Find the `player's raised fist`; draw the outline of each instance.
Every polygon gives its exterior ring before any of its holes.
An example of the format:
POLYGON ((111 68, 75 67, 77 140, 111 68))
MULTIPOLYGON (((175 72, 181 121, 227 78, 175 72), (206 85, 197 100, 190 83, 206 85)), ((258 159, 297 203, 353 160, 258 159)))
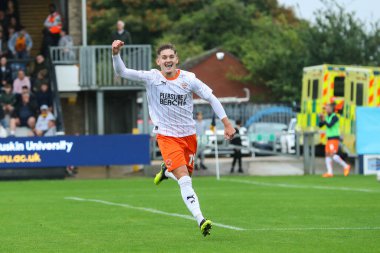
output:
POLYGON ((124 44, 124 42, 119 40, 115 40, 114 42, 113 40, 112 47, 112 51, 113 55, 115 55, 119 53, 120 49, 124 44))
POLYGON ((226 140, 231 140, 234 136, 236 133, 236 131, 234 127, 231 126, 233 125, 227 125, 229 126, 225 127, 224 136, 226 140))

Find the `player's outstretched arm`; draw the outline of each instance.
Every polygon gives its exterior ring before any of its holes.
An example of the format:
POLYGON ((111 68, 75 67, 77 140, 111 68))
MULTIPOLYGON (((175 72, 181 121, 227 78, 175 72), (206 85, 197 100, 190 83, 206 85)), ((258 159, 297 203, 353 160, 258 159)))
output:
POLYGON ((235 129, 230 122, 227 117, 226 117, 221 120, 224 125, 224 136, 226 140, 231 140, 234 136, 236 134, 236 130, 235 129))
POLYGON ((235 128, 232 125, 228 118, 222 105, 218 99, 212 94, 211 93, 207 99, 208 103, 209 102, 213 109, 215 113, 222 122, 224 125, 224 136, 226 140, 229 140, 233 138, 236 132, 235 128))
POLYGON ((139 71, 131 69, 126 68, 126 67, 120 56, 120 51, 122 47, 125 43, 119 40, 115 40, 112 44, 112 53, 113 65, 116 76, 117 75, 132 81, 136 81, 141 82, 146 81, 147 76, 146 75, 145 76, 143 71, 139 71))

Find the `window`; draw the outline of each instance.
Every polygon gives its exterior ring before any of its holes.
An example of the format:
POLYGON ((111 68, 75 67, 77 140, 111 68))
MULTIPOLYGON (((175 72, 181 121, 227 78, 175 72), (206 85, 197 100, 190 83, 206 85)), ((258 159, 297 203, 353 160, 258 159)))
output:
POLYGON ((350 101, 353 101, 354 99, 354 82, 351 82, 350 95, 350 101))
POLYGON ((312 93, 313 91, 312 98, 313 99, 318 99, 319 92, 317 91, 319 91, 318 87, 319 81, 320 80, 316 79, 314 81, 313 79, 312 93))
POLYGON ((310 92, 311 94, 310 83, 310 79, 308 80, 307 89, 307 96, 308 98, 311 96, 310 92))
POLYGON ((344 83, 345 77, 335 77, 334 82, 334 97, 344 97, 344 83))
POLYGON ((356 90, 356 105, 360 106, 363 105, 363 84, 361 83, 357 83, 356 90))

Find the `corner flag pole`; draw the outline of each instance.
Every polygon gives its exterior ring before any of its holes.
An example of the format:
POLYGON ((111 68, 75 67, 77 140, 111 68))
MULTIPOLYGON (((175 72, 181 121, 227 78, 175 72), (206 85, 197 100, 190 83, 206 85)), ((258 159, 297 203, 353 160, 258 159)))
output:
POLYGON ((217 180, 220 180, 220 173, 219 162, 218 151, 218 147, 217 134, 216 127, 215 129, 215 133, 214 131, 215 137, 215 150, 216 166, 216 176, 217 180))
POLYGON ((219 164, 218 147, 218 141, 216 125, 215 118, 215 114, 213 114, 211 125, 211 128, 214 133, 215 139, 215 152, 216 170, 216 176, 217 180, 220 180, 220 171, 219 164))

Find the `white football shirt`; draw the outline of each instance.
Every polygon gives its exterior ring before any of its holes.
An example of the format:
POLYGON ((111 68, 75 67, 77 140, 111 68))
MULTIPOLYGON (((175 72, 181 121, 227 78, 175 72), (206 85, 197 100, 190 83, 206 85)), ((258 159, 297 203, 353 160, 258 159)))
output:
POLYGON ((154 124, 153 132, 161 134, 166 136, 181 137, 192 135, 196 133, 195 126, 195 122, 193 118, 193 92, 203 99, 208 100, 212 94, 212 90, 204 83, 195 77, 194 73, 189 72, 182 70, 177 70, 176 78, 170 79, 165 78, 159 70, 155 69, 148 71, 138 71, 130 69, 126 69, 122 63, 119 54, 114 59, 115 70, 119 73, 121 77, 134 81, 142 82, 146 86, 149 111, 150 116, 154 124))

